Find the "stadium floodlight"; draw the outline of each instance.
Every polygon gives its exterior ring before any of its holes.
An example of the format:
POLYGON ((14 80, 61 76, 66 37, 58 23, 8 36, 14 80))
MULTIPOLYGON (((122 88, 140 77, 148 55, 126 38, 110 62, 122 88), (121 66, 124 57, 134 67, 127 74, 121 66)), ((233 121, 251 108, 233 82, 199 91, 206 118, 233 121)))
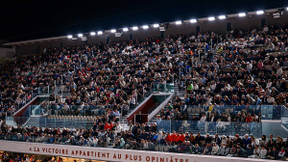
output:
POLYGON ((147 25, 143 25, 142 28, 145 29, 149 29, 149 26, 147 25))
POLYGON ((161 25, 157 24, 153 24, 154 29, 155 28, 157 28, 161 25))
POLYGON ((103 31, 98 31, 97 33, 98 35, 102 35, 103 33, 103 31))
POLYGON ((80 33, 78 35, 79 38, 83 37, 83 35, 84 34, 80 33))
POLYGON ((92 36, 95 36, 97 34, 94 32, 90 32, 91 37, 92 36))
POLYGON ((138 28, 139 27, 135 26, 133 27, 132 28, 133 32, 134 31, 138 30, 138 28))
POLYGON ((111 33, 116 33, 116 29, 111 29, 111 33))
POLYGON ((214 21, 215 19, 215 17, 209 17, 208 20, 210 21, 214 21))
POLYGON ((197 21, 197 19, 190 19, 190 23, 196 23, 197 21))
POLYGON ((226 19, 226 16, 225 15, 221 15, 217 17, 219 18, 218 19, 222 20, 226 19))
POLYGON ((177 25, 181 25, 182 23, 182 21, 178 20, 179 21, 175 21, 176 26, 177 25))
POLYGON ((245 17, 246 15, 246 13, 242 12, 243 13, 239 13, 238 16, 241 17, 245 17))
POLYGON ((126 26, 124 29, 123 27, 123 32, 125 32, 129 31, 129 30, 126 26))
POLYGON ((256 11, 256 14, 259 15, 263 15, 264 13, 264 11, 263 10, 260 10, 256 11))
POLYGON ((68 35, 67 37, 68 39, 72 39, 73 37, 73 35, 68 35))

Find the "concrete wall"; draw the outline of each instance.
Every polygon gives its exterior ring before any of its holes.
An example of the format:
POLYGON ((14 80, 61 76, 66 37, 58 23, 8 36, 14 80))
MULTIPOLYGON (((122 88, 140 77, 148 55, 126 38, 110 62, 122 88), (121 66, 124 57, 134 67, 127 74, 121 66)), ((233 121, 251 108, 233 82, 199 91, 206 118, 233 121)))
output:
MULTIPOLYGON (((166 30, 164 34, 165 37, 169 35, 182 34, 196 33, 196 27, 199 26, 201 32, 206 32, 227 33, 227 23, 231 23, 232 29, 242 29, 247 30, 251 27, 255 27, 258 29, 262 29, 261 22, 263 18, 268 26, 274 24, 278 26, 281 26, 288 23, 288 11, 284 11, 284 13, 281 17, 277 19, 273 18, 272 13, 267 13, 264 15, 249 15, 249 14, 245 17, 241 18, 237 16, 235 17, 228 17, 224 20, 220 20, 216 19, 215 21, 198 21, 196 24, 184 23, 181 25, 176 25, 171 23, 166 30)), ((33 54, 38 53, 44 49, 44 48, 49 46, 58 48, 62 46, 68 46, 85 45, 86 43, 79 40, 74 41, 64 38, 56 40, 49 41, 45 41, 30 43, 21 44, 16 46, 16 51, 17 55, 28 54, 33 54)), ((131 35, 133 39, 144 40, 149 37, 161 37, 161 32, 157 29, 151 27, 147 30, 141 29, 140 27, 138 31, 132 31, 124 32, 121 38, 115 38, 115 35, 112 33, 105 33, 100 36, 95 36, 88 38, 87 42, 89 44, 97 43, 99 42, 106 43, 107 38, 110 37, 110 41, 130 40, 131 35)))
POLYGON ((14 56, 15 52, 16 51, 12 48, 0 48, 0 58, 10 58, 14 56))

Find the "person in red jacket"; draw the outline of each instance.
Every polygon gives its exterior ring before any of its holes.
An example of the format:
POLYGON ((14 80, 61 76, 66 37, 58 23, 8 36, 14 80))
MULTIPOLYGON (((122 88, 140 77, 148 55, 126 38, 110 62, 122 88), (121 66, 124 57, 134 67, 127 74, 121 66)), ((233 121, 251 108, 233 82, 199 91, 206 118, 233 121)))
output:
POLYGON ((252 122, 253 120, 252 115, 251 117, 251 113, 248 113, 247 117, 246 115, 246 122, 252 122))
POLYGON ((178 141, 184 142, 185 138, 185 134, 181 133, 180 133, 178 138, 179 140, 178 141))
POLYGON ((107 121, 105 123, 104 130, 110 130, 111 126, 107 121))
POLYGON ((172 138, 170 133, 168 132, 166 137, 165 140, 166 144, 168 142, 172 142, 172 138))
POLYGON ((109 130, 113 130, 112 129, 114 125, 112 121, 111 120, 109 130))
POLYGON ((172 142, 177 142, 177 135, 175 131, 173 131, 173 135, 172 133, 171 138, 172 142))

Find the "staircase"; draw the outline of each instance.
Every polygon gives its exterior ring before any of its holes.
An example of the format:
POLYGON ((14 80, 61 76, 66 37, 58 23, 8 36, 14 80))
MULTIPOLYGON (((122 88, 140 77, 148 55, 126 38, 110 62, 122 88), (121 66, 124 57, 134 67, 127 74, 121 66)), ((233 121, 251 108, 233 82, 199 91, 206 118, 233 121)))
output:
POLYGON ((139 109, 137 108, 141 107, 141 105, 145 103, 149 98, 153 96, 153 94, 152 94, 148 96, 144 99, 145 100, 140 103, 138 103, 138 104, 134 109, 132 108, 131 110, 131 107, 125 116, 121 116, 120 123, 120 124, 125 125, 129 124, 128 123, 127 118, 133 111, 139 109))

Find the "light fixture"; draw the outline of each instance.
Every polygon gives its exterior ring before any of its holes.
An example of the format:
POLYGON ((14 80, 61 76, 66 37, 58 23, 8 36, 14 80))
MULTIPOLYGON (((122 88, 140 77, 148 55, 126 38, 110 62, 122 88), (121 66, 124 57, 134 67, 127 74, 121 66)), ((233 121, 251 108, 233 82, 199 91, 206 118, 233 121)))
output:
POLYGON ((138 30, 138 28, 139 27, 135 26, 133 27, 132 28, 133 32, 134 31, 138 30))
POLYGON ((80 33, 78 35, 79 38, 83 37, 83 35, 84 34, 80 33))
POLYGON ((263 10, 260 10, 256 11, 257 16, 258 15, 260 15, 264 14, 264 11, 263 10))
POLYGON ((196 23, 197 21, 197 19, 190 19, 190 23, 196 23))
POLYGON ((287 12, 288 11, 288 7, 286 7, 287 12))
POLYGON ((159 24, 153 24, 154 29, 155 28, 158 28, 159 26, 159 24))
POLYGON ((92 36, 95 36, 97 34, 94 32, 90 32, 91 37, 92 36))
POLYGON ((222 20, 227 18, 226 17, 225 15, 221 15, 217 17, 219 18, 218 19, 222 20))
POLYGON ((125 32, 129 31, 129 30, 126 26, 124 29, 123 27, 123 32, 125 32))
POLYGON ((238 16, 241 17, 245 17, 246 15, 246 13, 242 12, 244 13, 239 13, 238 16))
POLYGON ((208 17, 209 22, 210 21, 214 21, 215 19, 215 17, 208 17))
POLYGON ((143 25, 142 28, 145 29, 149 29, 149 26, 147 25, 143 25))
POLYGON ((182 21, 178 21, 180 20, 176 21, 175 22, 176 25, 181 25, 182 23, 182 21))
POLYGON ((103 31, 98 31, 97 33, 98 35, 102 35, 103 33, 103 31))
POLYGON ((116 33, 116 29, 111 29, 111 33, 116 33))
POLYGON ((67 37, 68 39, 72 39, 73 37, 73 35, 68 35, 67 37))

